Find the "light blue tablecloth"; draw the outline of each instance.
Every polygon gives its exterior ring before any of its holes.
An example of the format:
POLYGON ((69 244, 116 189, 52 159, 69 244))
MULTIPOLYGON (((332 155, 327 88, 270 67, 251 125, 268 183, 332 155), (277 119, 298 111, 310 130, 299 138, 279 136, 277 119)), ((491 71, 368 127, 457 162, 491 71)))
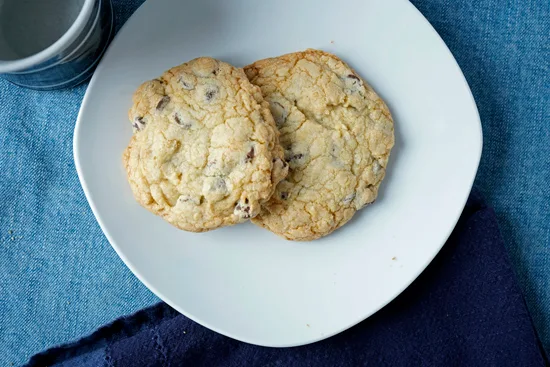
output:
MULTIPOLYGON (((47 347, 76 339, 115 318, 156 302, 157 298, 136 279, 117 256, 98 227, 80 187, 72 159, 72 137, 74 124, 86 85, 65 91, 39 92, 21 89, 0 80, 0 351, 0 365, 21 364, 31 355, 47 347)), ((476 183, 490 204, 495 207, 510 255, 536 325, 546 348, 550 349, 550 179, 550 2, 546 0, 531 0, 503 2, 494 0, 418 0, 413 2, 436 28, 455 56, 471 87, 481 115, 484 133, 484 152, 476 183)), ((118 26, 124 22, 143 0, 114 0, 118 26)))

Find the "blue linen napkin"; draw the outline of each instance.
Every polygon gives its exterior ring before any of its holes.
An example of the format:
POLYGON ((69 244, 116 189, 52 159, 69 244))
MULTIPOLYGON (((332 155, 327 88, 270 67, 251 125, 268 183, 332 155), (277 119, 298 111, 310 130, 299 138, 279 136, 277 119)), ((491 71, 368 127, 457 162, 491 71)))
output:
POLYGON ((162 303, 117 320, 76 342, 48 350, 32 357, 27 366, 145 366, 358 366, 362 365, 385 366, 489 366, 538 367, 548 364, 507 257, 493 210, 487 207, 481 197, 474 191, 471 195, 455 230, 438 256, 412 285, 390 304, 369 319, 338 335, 323 341, 305 346, 289 348, 266 348, 243 343, 218 334, 199 325, 162 303))

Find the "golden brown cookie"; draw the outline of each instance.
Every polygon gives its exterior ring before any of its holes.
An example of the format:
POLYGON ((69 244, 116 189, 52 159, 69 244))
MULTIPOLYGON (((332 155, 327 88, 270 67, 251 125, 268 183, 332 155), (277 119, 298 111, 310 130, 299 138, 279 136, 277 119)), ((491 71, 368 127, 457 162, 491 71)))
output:
POLYGON ((123 155, 123 159, 131 188, 137 201, 152 212, 161 216, 176 227, 189 231, 200 232, 242 222, 257 215, 263 203, 271 197, 278 182, 286 176, 289 167, 283 160, 283 151, 278 142, 278 133, 267 103, 263 99, 259 88, 251 84, 242 70, 215 59, 203 57, 170 69, 159 78, 142 84, 135 93, 129 117, 134 127, 134 134, 123 155))
POLYGON ((289 176, 279 183, 273 197, 264 205, 261 213, 253 219, 254 223, 266 228, 279 235, 292 240, 312 240, 327 235, 350 220, 355 212, 376 199, 379 185, 384 177, 390 151, 394 143, 393 121, 387 106, 366 82, 346 64, 336 56, 317 50, 308 50, 259 61, 244 68, 250 81, 261 88, 263 96, 268 102, 280 133, 280 141, 285 151, 285 158, 290 167, 289 176))

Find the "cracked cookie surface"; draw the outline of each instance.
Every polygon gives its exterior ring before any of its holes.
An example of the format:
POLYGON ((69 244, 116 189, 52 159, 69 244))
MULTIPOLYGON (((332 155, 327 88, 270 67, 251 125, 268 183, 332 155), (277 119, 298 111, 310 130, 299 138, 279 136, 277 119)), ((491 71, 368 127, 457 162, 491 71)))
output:
POLYGON ((264 98, 270 103, 270 108, 280 133, 280 142, 285 151, 285 159, 290 167, 288 177, 279 183, 273 196, 263 207, 261 213, 253 219, 254 223, 290 240, 312 240, 327 235, 350 220, 357 210, 373 202, 377 197, 379 185, 384 177, 390 151, 394 143, 393 121, 387 106, 368 84, 361 79, 351 68, 336 56, 317 50, 308 50, 259 61, 244 68, 250 81, 261 88, 264 98))
POLYGON ((271 197, 278 182, 287 175, 288 167, 278 140, 279 135, 269 109, 268 103, 264 101, 259 88, 251 84, 242 70, 215 59, 202 57, 166 71, 160 78, 143 83, 134 94, 129 116, 135 132, 123 155, 123 161, 131 188, 136 199, 140 204, 177 227, 188 231, 201 232, 246 221, 259 213, 262 204, 271 197))

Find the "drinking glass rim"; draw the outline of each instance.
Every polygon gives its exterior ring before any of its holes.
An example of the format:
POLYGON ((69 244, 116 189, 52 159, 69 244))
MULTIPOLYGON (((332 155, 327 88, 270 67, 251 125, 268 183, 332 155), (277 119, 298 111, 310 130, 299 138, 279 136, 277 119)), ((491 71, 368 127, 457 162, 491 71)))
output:
POLYGON ((20 59, 12 60, 0 60, 0 73, 6 73, 24 70, 28 68, 41 63, 50 59, 59 53, 66 46, 76 39, 85 26, 91 14, 95 0, 85 0, 83 5, 76 19, 66 32, 56 41, 45 49, 37 53, 20 59))

